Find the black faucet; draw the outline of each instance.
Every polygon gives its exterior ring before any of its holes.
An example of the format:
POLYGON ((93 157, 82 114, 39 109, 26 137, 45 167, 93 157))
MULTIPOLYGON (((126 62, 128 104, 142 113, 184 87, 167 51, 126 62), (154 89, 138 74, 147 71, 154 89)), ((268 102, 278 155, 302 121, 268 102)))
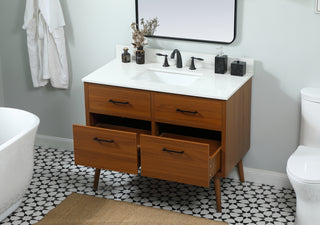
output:
POLYGON ((182 68, 182 60, 180 51, 178 49, 174 49, 170 56, 172 60, 175 56, 176 53, 177 55, 177 59, 176 63, 177 61, 176 66, 178 68, 182 68))

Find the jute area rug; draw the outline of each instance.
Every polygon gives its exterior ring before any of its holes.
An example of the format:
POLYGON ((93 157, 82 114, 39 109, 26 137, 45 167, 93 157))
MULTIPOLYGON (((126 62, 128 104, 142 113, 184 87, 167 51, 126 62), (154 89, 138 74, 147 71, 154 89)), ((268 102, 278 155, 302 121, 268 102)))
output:
POLYGON ((159 224, 168 225, 227 225, 227 223, 215 221, 203 218, 200 218, 171 211, 142 206, 131 203, 112 200, 74 193, 69 196, 55 208, 48 213, 37 225, 106 225, 161 225, 159 224))

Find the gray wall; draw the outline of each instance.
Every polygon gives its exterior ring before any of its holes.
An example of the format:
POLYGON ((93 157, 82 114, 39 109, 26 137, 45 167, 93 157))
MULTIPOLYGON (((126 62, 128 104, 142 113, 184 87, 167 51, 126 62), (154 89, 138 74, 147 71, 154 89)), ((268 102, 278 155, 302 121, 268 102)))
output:
MULTIPOLYGON (((4 105, 4 98, 3 83, 2 66, 2 60, 1 53, 3 52, 2 49, 3 48, 0 48, 0 107, 3 107, 4 105)), ((1 42, 4 40, 3 36, 3 32, 0 32, 0 45, 1 47, 1 42)), ((0 8, 0 12, 1 14, 1 10, 0 8)), ((0 23, 1 24, 1 21, 0 23)), ((0 27, 1 29, 1 26, 0 27)))
POLYGON ((1 54, 0 56, 0 107, 2 106, 3 108, 4 104, 3 85, 2 73, 1 54))
MULTIPOLYGON (((255 76, 253 80, 251 142, 251 148, 244 161, 245 167, 285 172, 286 160, 295 149, 298 143, 300 103, 299 92, 302 87, 309 86, 320 86, 319 66, 320 54, 320 14, 314 14, 314 8, 315 0, 306 0, 302 1, 292 0, 238 0, 238 32, 236 40, 233 44, 224 47, 224 51, 229 55, 256 59, 255 76)), ((72 77, 72 84, 70 90, 58 90, 48 87, 34 89, 31 82, 28 61, 25 32, 21 28, 23 21, 24 6, 25 2, 18 0, 0 0, 1 52, 5 102, 7 106, 16 107, 26 109, 37 114, 41 120, 39 134, 68 138, 72 138, 72 123, 84 124, 84 108, 83 87, 80 79, 115 57, 115 44, 128 44, 131 40, 130 24, 134 19, 134 0, 113 1, 99 0, 61 0, 67 25, 65 29, 72 77)), ((216 53, 218 44, 213 44, 167 40, 153 40, 149 43, 153 47, 168 49, 178 48, 184 51, 191 51, 205 53, 216 53)))

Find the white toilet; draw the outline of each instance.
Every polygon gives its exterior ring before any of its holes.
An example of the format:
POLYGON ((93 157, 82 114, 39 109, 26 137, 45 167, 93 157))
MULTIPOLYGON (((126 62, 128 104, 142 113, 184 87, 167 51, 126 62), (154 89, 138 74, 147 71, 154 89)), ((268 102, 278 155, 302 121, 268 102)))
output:
POLYGON ((311 225, 320 224, 320 88, 303 88, 301 91, 301 111, 300 144, 295 152, 289 157, 287 164, 287 174, 296 194, 296 212, 295 225, 311 225))

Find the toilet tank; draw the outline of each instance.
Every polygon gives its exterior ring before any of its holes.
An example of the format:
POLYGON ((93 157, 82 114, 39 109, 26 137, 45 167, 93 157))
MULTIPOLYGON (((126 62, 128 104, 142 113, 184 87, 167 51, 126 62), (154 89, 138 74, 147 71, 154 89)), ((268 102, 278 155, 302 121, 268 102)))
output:
POLYGON ((320 147, 320 88, 313 88, 309 87, 301 89, 301 116, 300 139, 300 145, 304 145, 314 147, 320 147))

